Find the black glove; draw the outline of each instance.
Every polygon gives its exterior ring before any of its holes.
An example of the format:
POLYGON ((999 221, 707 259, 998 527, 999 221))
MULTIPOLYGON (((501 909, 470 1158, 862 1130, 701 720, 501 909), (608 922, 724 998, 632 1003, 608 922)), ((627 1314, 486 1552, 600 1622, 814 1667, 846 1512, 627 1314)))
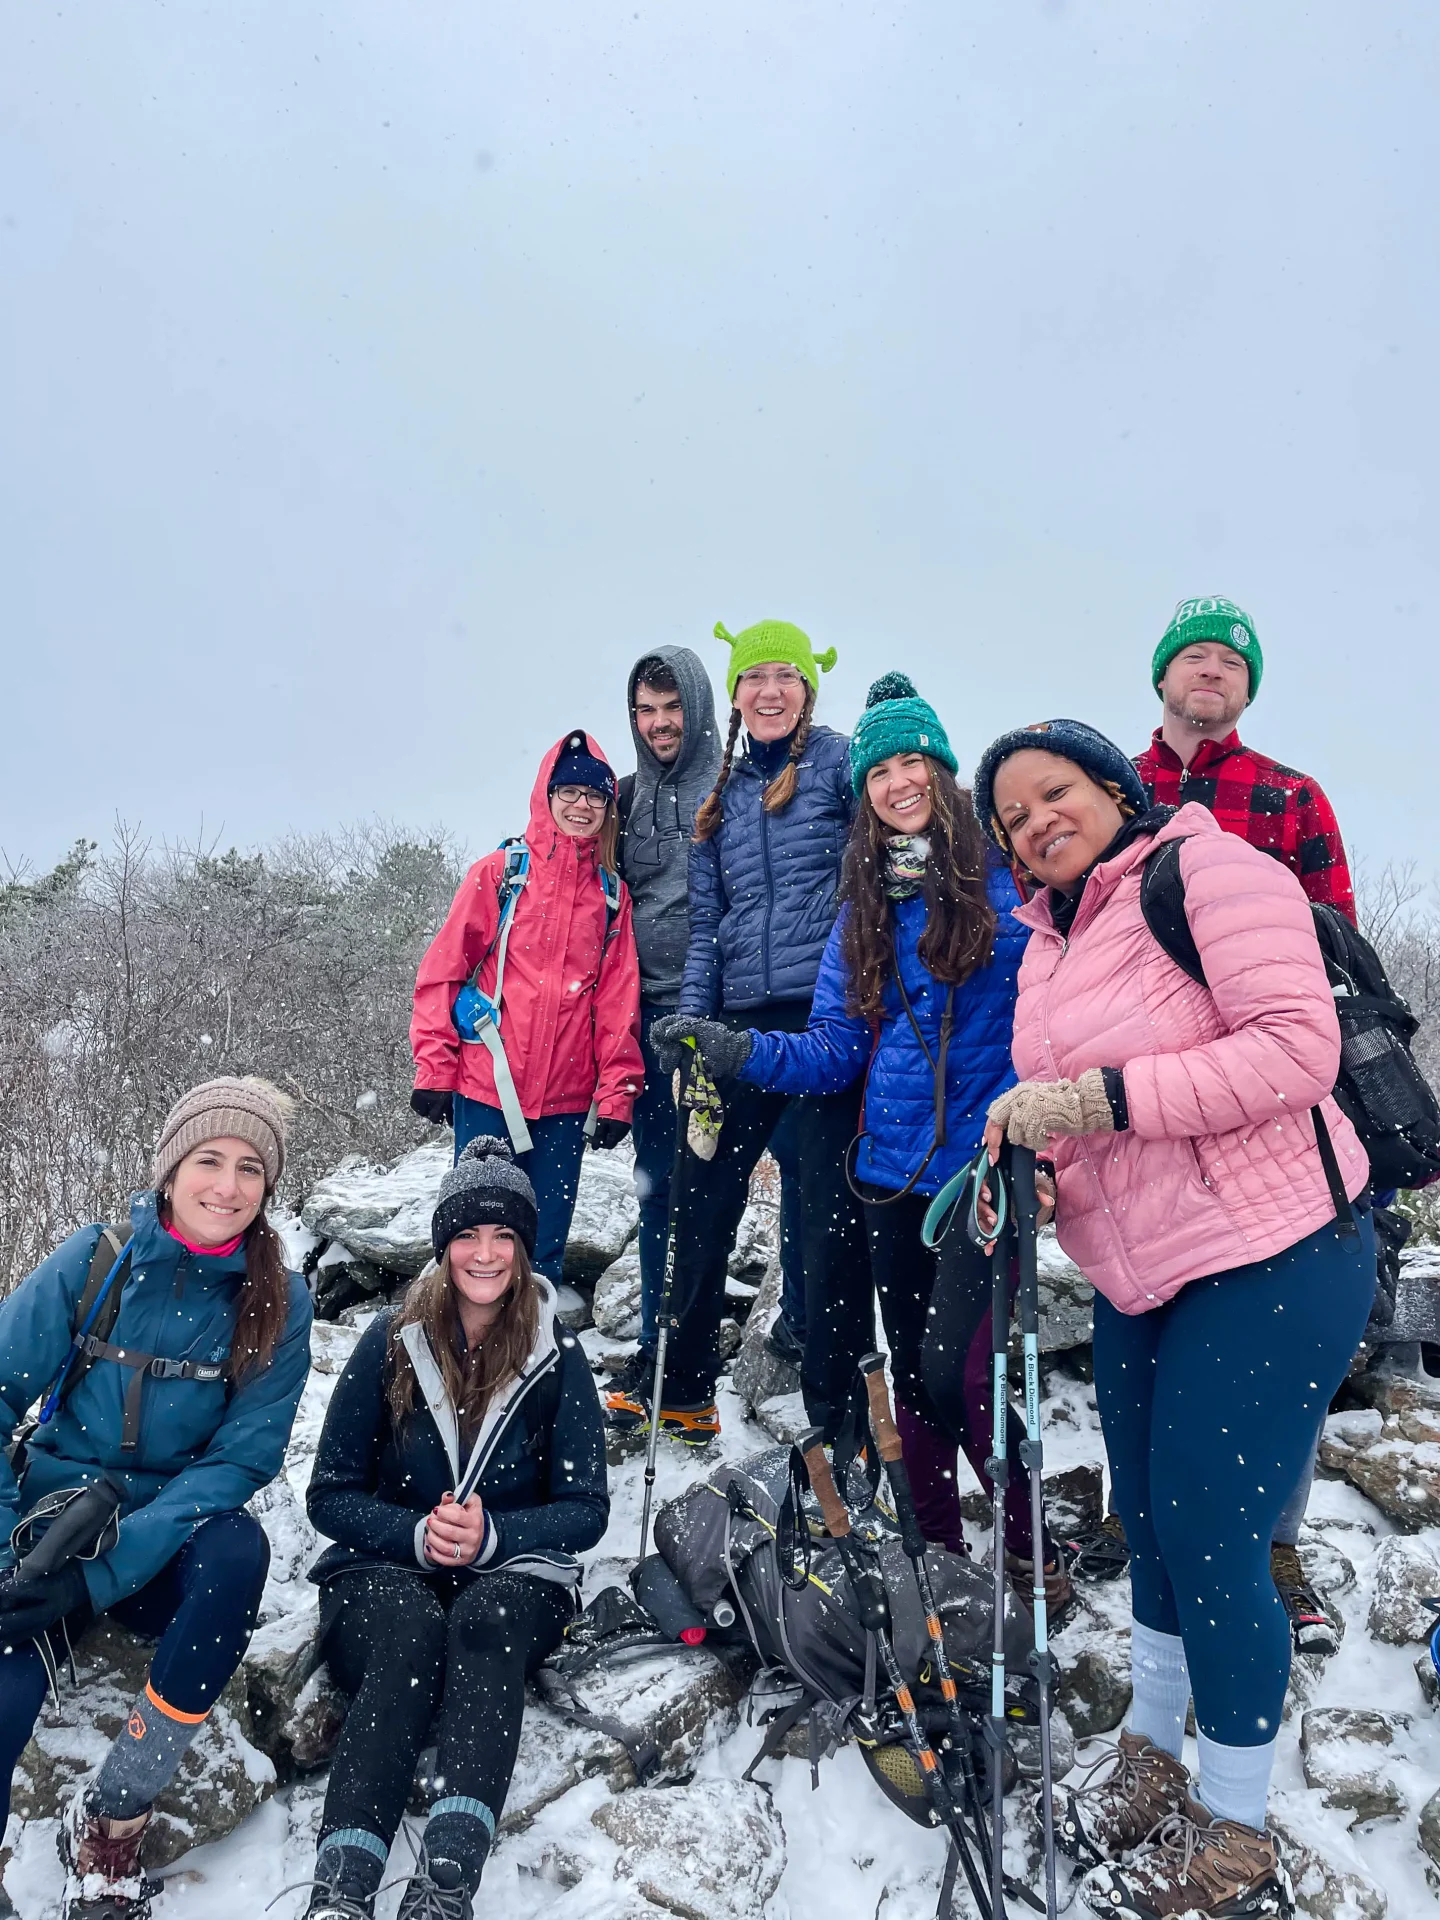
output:
POLYGON ((631 1133, 631 1123, 622 1120, 599 1118, 596 1122, 590 1144, 593 1149, 599 1151, 607 1151, 618 1147, 631 1133))
POLYGON ((17 1570, 11 1567, 0 1579, 0 1645, 9 1645, 27 1640, 55 1625, 63 1618, 88 1604, 89 1594, 82 1567, 77 1560, 72 1561, 32 1582, 20 1583, 17 1579, 17 1570))
POLYGON ((417 1088, 411 1093, 410 1104, 413 1111, 429 1124, 439 1126, 450 1126, 453 1122, 453 1094, 448 1091, 426 1088, 417 1088))
MULTIPOLYGON (((748 1030, 732 1028, 721 1021, 693 1016, 676 1015, 669 1017, 665 1039, 675 1056, 669 1070, 679 1065, 689 1050, 682 1044, 685 1038, 692 1038, 706 1070, 715 1081, 723 1086, 730 1085, 736 1081, 752 1049, 752 1036, 748 1030)), ((651 1042, 664 1065, 665 1060, 655 1039, 657 1029, 662 1023, 657 1021, 651 1029, 651 1042)))

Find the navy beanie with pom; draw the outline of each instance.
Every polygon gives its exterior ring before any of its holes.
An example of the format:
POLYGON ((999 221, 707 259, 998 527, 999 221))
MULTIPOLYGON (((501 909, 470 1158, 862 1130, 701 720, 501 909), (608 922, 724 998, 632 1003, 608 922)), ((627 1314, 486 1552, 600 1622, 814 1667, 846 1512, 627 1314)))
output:
POLYGON ((1134 765, 1118 746, 1094 728, 1076 720, 1060 718, 1005 732, 985 750, 976 772, 973 787, 975 809, 983 830, 1008 859, 1013 852, 994 810, 993 783, 999 766, 1015 753, 1027 750, 1046 751, 1073 762, 1100 784, 1114 786, 1122 803, 1132 815, 1146 811, 1149 801, 1134 765))

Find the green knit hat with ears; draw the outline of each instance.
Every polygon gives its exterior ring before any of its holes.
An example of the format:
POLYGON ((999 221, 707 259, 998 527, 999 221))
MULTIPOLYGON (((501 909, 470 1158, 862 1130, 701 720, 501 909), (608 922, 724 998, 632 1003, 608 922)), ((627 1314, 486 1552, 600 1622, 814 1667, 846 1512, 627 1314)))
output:
POLYGON ((829 672, 836 663, 837 653, 833 647, 823 654, 815 655, 808 635, 791 623, 775 620, 763 620, 733 635, 717 620, 713 637, 727 641, 732 651, 726 674, 727 692, 732 702, 739 676, 752 668, 769 662, 791 665, 817 692, 820 672, 829 672))

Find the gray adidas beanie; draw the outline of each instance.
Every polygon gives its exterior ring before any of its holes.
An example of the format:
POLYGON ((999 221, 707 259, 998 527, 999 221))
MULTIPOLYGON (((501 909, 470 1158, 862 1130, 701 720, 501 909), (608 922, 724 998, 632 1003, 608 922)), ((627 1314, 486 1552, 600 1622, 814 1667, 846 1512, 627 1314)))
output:
POLYGON ((482 1135, 471 1140, 442 1180, 432 1222, 432 1246, 438 1263, 452 1239, 462 1230, 485 1224, 510 1228, 517 1234, 529 1257, 534 1255, 538 1226, 536 1195, 527 1174, 517 1166, 509 1143, 496 1137, 482 1135))

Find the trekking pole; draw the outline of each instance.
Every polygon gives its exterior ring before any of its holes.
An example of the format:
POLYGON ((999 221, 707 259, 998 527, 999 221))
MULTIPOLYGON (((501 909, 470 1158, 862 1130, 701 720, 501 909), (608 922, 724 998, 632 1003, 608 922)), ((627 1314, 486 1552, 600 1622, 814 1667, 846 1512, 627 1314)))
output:
POLYGON ((795 1444, 803 1459, 828 1530, 838 1549, 855 1598, 862 1625, 873 1637, 888 1684, 900 1710, 907 1737, 935 1814, 942 1827, 953 1838, 958 1818, 943 1771, 919 1720, 911 1690, 902 1673, 893 1643, 888 1595, 878 1564, 867 1560, 853 1538, 849 1512, 838 1491, 823 1443, 823 1428, 810 1427, 797 1436, 795 1444))
MULTIPOLYGON (((893 1416, 884 1370, 886 1355, 876 1352, 862 1357, 858 1364, 865 1383, 877 1448, 886 1470, 901 1532, 902 1546, 911 1562, 925 1615, 932 1657, 945 1704, 951 1744, 956 1754, 975 1822, 986 1869, 991 1862, 985 1853, 978 1790, 970 1754, 969 1737, 959 1705, 958 1691, 944 1642, 942 1625, 925 1556, 926 1545, 903 1455, 903 1443, 893 1416)), ((964 1839, 952 1830, 956 1853, 983 1920, 989 1920, 991 1905, 964 1839)))
POLYGON ((656 1477, 658 1440, 676 1264, 677 1218, 687 1125, 687 1114, 683 1103, 684 1069, 676 1099, 676 1134, 671 1179, 666 1248, 659 1316, 649 1435, 647 1443, 642 1512, 637 1568, 645 1561, 656 1477))
POLYGON ((1030 1488, 1034 1639, 1030 1664, 1036 1676, 1039 1696, 1042 1812, 1047 1920, 1056 1920, 1057 1904, 1051 1731, 1049 1707, 1053 1676, 1048 1641, 1048 1612, 1045 1589, 1042 1466, 1038 1341, 1038 1206, 1035 1155, 1028 1147, 1012 1146, 1011 1165, 1019 1275, 1018 1291, 1024 1358, 1026 1436, 1020 1455, 1029 1473, 1030 1488))

